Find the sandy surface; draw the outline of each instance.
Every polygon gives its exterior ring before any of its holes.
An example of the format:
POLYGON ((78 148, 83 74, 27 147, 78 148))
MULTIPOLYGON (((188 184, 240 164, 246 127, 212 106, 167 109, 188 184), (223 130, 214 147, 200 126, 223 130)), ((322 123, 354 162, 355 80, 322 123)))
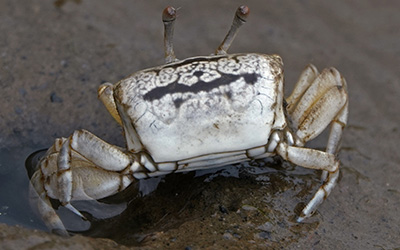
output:
MULTIPOLYGON (((400 93, 400 39, 398 28, 400 21, 400 2, 367 0, 326 2, 318 1, 246 1, 251 10, 251 15, 231 48, 230 52, 278 53, 285 62, 286 94, 290 93, 299 74, 309 62, 320 68, 334 66, 346 77, 349 89, 350 107, 349 123, 344 133, 340 158, 342 164, 340 181, 330 196, 319 208, 315 216, 301 225, 292 221, 300 206, 310 199, 318 184, 318 172, 282 165, 268 165, 257 172, 234 167, 224 171, 238 173, 239 178, 220 176, 209 181, 207 176, 195 178, 193 174, 166 178, 154 194, 131 202, 126 211, 115 219, 96 222, 88 234, 98 237, 108 237, 121 244, 132 246, 197 249, 205 247, 224 247, 324 249, 394 249, 400 247, 400 157, 398 152, 400 93)), ((99 244, 105 249, 122 246, 108 240, 74 236, 71 240, 21 227, 46 230, 28 206, 27 193, 28 181, 24 167, 25 158, 35 150, 50 147, 55 137, 68 136, 75 129, 84 128, 113 144, 124 145, 120 130, 97 99, 97 86, 105 81, 114 82, 138 70, 163 63, 161 10, 168 4, 181 8, 175 30, 176 53, 179 58, 211 54, 221 41, 231 22, 235 9, 242 3, 237 1, 161 1, 135 2, 124 0, 26 1, 0 0, 0 84, 2 91, 0 102, 0 222, 23 227, 0 226, 0 245, 9 249, 35 247, 50 249, 58 246, 68 249, 99 244)), ((325 134, 310 145, 322 149, 326 142, 325 134)))

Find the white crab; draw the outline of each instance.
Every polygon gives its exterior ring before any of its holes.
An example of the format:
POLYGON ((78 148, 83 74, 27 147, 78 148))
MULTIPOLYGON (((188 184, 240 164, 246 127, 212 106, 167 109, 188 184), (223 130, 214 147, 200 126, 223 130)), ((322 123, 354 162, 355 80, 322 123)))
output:
POLYGON ((348 100, 346 82, 335 68, 324 69, 320 74, 313 65, 308 65, 301 75, 292 95, 284 101, 283 94, 283 65, 280 57, 276 55, 252 54, 236 54, 230 55, 226 53, 240 25, 244 23, 248 14, 248 7, 240 6, 236 13, 231 29, 214 55, 176 60, 172 45, 173 26, 176 15, 173 7, 167 7, 162 14, 165 27, 165 40, 166 65, 140 71, 113 85, 104 83, 99 89, 99 96, 113 117, 123 127, 127 145, 126 150, 107 143, 85 130, 75 131, 69 138, 58 138, 38 164, 38 168, 31 180, 39 199, 35 201, 47 226, 60 234, 69 235, 52 207, 49 198, 57 199, 64 206, 83 217, 69 202, 73 200, 87 200, 104 198, 123 190, 136 180, 170 173, 209 168, 277 155, 294 164, 307 168, 322 170, 324 182, 299 216, 298 221, 310 216, 316 208, 329 194, 335 185, 339 174, 339 163, 335 156, 348 115, 348 100), (330 124, 331 129, 325 152, 303 147, 305 143, 320 134, 330 124))

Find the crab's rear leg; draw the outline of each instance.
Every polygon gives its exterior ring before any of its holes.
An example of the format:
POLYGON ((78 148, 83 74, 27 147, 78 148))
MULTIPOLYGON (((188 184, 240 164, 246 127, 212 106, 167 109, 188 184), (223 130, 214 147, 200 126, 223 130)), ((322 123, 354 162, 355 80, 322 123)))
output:
POLYGON ((68 138, 57 139, 55 143, 48 151, 39 163, 39 167, 31 179, 32 185, 39 199, 35 202, 40 214, 48 227, 52 230, 64 235, 68 234, 65 229, 61 221, 51 206, 49 200, 50 198, 59 200, 61 204, 73 212, 82 217, 83 215, 69 203, 74 200, 91 200, 104 198, 114 194, 123 190, 134 181, 133 172, 138 171, 141 167, 139 163, 133 159, 132 155, 126 153, 118 147, 108 144, 86 130, 76 131, 68 138))
POLYGON ((294 146, 290 146, 285 143, 280 143, 276 149, 276 152, 285 160, 297 165, 307 168, 321 170, 325 171, 329 173, 327 178, 310 201, 302 211, 301 215, 298 217, 297 221, 300 222, 313 214, 318 205, 322 203, 324 199, 326 199, 335 186, 336 184, 339 172, 339 162, 336 158, 334 154, 332 154, 314 149, 294 146))
MULTIPOLYGON (((309 65, 305 70, 299 80, 292 95, 287 100, 288 103, 287 110, 292 129, 295 133, 296 141, 294 146, 303 146, 307 141, 311 140, 320 134, 325 128, 331 124, 330 132, 325 154, 331 158, 335 159, 331 164, 333 168, 329 169, 325 166, 319 165, 316 161, 315 166, 308 166, 301 162, 297 162, 298 159, 304 159, 312 164, 314 160, 311 158, 319 157, 317 152, 324 153, 311 149, 305 149, 304 156, 298 155, 289 160, 299 165, 323 170, 322 178, 324 182, 312 199, 303 210, 301 215, 297 221, 301 221, 312 214, 316 208, 330 193, 336 184, 339 174, 339 163, 336 159, 336 156, 341 138, 343 129, 347 123, 348 109, 348 103, 347 86, 345 80, 335 68, 324 69, 320 75, 313 65, 309 65)), ((288 155, 300 150, 293 146, 281 148, 281 154, 288 155)), ((327 164, 330 161, 321 160, 327 164)))
MULTIPOLYGON (((288 105, 287 110, 291 127, 299 140, 298 143, 302 145, 318 136, 331 122, 340 124, 344 127, 347 121, 347 104, 348 100, 347 91, 347 85, 345 80, 336 69, 332 68, 324 69, 320 75, 313 65, 309 65, 303 72, 291 96, 287 100, 288 105)), ((335 145, 339 143, 336 139, 335 145)), ((337 149, 337 145, 333 148, 337 149)), ((328 141, 328 144, 333 143, 328 141)))
MULTIPOLYGON (((330 133, 326 149, 326 152, 333 154, 337 153, 343 129, 346 126, 348 114, 348 106, 347 85, 345 80, 335 68, 325 69, 320 75, 314 65, 309 65, 303 72, 291 96, 287 100, 288 105, 287 110, 292 129, 296 134, 297 139, 298 137, 297 145, 302 145, 318 136, 331 123, 330 133)), ((322 179, 326 178, 327 172, 323 172, 322 179)))

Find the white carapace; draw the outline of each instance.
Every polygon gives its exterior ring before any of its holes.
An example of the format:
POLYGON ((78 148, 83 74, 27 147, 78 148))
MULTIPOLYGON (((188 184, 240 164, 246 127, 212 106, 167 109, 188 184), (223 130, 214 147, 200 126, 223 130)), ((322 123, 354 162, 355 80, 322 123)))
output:
MULTIPOLYGON (((193 158, 193 161, 199 161, 197 157, 216 154, 218 158, 223 158, 227 154, 246 159, 246 150, 265 145, 269 138, 271 130, 283 129, 286 125, 281 102, 283 84, 282 63, 279 56, 274 56, 255 54, 235 54, 226 56, 196 57, 173 63, 160 67, 138 72, 116 84, 114 89, 117 106, 125 129, 128 148, 138 152, 145 148, 156 163, 171 162, 174 166, 180 160, 193 158), (142 143, 136 143, 138 134, 142 143)), ((205 157, 204 168, 208 165, 209 157, 205 157)))
POLYGON ((176 60, 172 44, 173 26, 176 16, 175 8, 167 7, 163 13, 165 32, 164 40, 166 64, 137 72, 113 85, 107 82, 99 87, 99 97, 110 113, 123 128, 127 144, 126 149, 111 145, 85 130, 75 131, 69 138, 59 138, 40 161, 31 179, 34 203, 48 227, 59 234, 68 235, 67 231, 51 205, 50 198, 59 200, 63 206, 84 217, 70 202, 74 200, 100 199, 119 192, 138 179, 178 172, 209 168, 278 155, 285 160, 302 167, 323 170, 322 178, 324 182, 298 218, 299 222, 313 213, 317 207, 330 193, 337 181, 339 174, 339 164, 336 155, 348 114, 348 99, 346 82, 335 68, 328 68, 319 73, 313 65, 308 65, 301 75, 292 95, 285 100, 283 96, 283 65, 280 56, 252 53, 226 54, 241 24, 245 22, 249 12, 248 7, 242 6, 237 10, 230 30, 214 55, 193 57, 183 60, 176 60), (305 143, 318 135, 330 125, 330 132, 326 150, 322 151, 304 147, 305 143))

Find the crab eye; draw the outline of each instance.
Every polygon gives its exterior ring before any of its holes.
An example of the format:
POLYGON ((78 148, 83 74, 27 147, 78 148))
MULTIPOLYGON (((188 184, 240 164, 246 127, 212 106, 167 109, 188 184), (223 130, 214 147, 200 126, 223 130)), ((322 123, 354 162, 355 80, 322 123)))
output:
POLYGON ((165 8, 162 14, 162 18, 163 22, 168 22, 172 21, 176 19, 176 9, 170 6, 169 6, 165 8))
POLYGON ((236 16, 244 22, 245 22, 250 12, 249 7, 244 5, 243 5, 239 7, 236 12, 236 16))

